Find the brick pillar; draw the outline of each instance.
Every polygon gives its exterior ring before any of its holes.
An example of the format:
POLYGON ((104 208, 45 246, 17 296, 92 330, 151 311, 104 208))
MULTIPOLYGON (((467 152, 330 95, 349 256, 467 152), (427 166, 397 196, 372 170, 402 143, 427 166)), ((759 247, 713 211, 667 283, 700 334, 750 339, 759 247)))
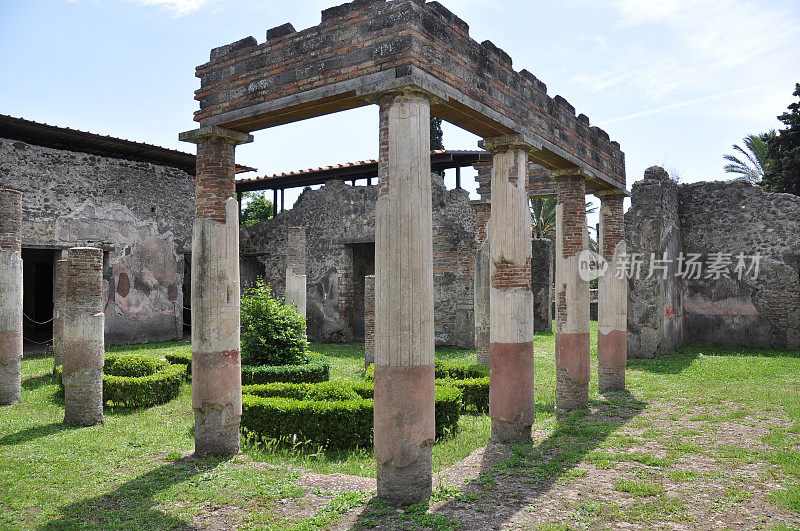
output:
POLYGON ((285 303, 288 305, 294 305, 298 312, 304 317, 306 317, 306 227, 289 227, 287 239, 287 257, 285 303))
POLYGON ((608 266, 604 274, 599 277, 598 322, 599 329, 598 338, 598 383, 600 392, 625 389, 625 371, 627 359, 627 281, 624 276, 615 274, 627 251, 624 232, 623 203, 625 194, 616 191, 597 195, 601 197, 599 240, 600 251, 608 266))
POLYGON ((393 505, 408 505, 428 500, 431 492, 432 474, 432 447, 435 435, 434 412, 434 323, 431 183, 429 131, 430 103, 427 96, 409 91, 384 94, 380 99, 379 185, 376 207, 375 332, 375 367, 374 450, 377 462, 377 486, 379 498, 393 505))
POLYGON ((233 456, 239 452, 239 430, 241 415, 240 301, 238 204, 235 191, 235 145, 252 141, 250 134, 212 126, 181 134, 179 139, 197 144, 195 208, 192 248, 192 324, 192 403, 195 419, 195 455, 233 456))
POLYGON ((582 252, 588 249, 588 236, 585 207, 585 180, 581 174, 554 174, 558 187, 558 202, 556 212, 556 363, 556 407, 558 412, 566 412, 576 409, 588 407, 588 388, 590 377, 589 332, 589 315, 590 305, 589 282, 581 277, 579 264, 582 252))
POLYGON ((364 346, 365 354, 365 368, 375 362, 375 275, 365 275, 364 302, 364 324, 365 342, 364 346))
POLYGON ((13 404, 19 401, 21 393, 21 363, 23 352, 22 322, 23 316, 23 273, 21 249, 22 195, 19 191, 0 188, 0 406, 13 404))
POLYGON ((86 247, 69 248, 66 263, 66 289, 65 310, 63 314, 62 377, 64 388, 65 416, 64 423, 77 426, 89 426, 104 423, 102 385, 104 358, 104 322, 102 282, 103 253, 101 249, 86 247))
POLYGON ((487 229, 490 215, 491 203, 487 201, 473 201, 472 205, 476 215, 475 238, 475 246, 476 250, 474 266, 474 300, 473 304, 474 310, 475 342, 477 364, 488 366, 490 359, 490 303, 489 242, 487 238, 487 229))
POLYGON ((54 301, 53 324, 53 341, 54 363, 54 370, 63 364, 63 315, 65 312, 67 289, 66 285, 67 281, 67 261, 64 259, 55 260, 55 278, 54 301))
POLYGON ((490 249, 490 370, 491 380, 489 402, 489 413, 492 420, 492 439, 504 443, 530 441, 534 414, 533 304, 533 296, 531 288, 531 218, 528 204, 527 185, 528 152, 533 148, 516 136, 485 139, 481 145, 493 154, 491 181, 491 213, 487 232, 490 249))

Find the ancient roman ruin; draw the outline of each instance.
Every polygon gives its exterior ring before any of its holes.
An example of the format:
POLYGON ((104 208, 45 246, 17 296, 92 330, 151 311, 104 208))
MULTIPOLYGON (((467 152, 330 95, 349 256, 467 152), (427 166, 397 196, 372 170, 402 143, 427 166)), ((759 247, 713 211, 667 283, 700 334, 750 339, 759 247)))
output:
POLYGON ((77 247, 68 250, 66 261, 66 288, 65 307, 62 316, 62 380, 64 388, 65 417, 63 423, 78 426, 90 426, 103 423, 103 369, 105 357, 104 330, 105 319, 102 304, 102 276, 103 254, 101 249, 89 247, 77 247))
POLYGON ((0 188, 0 277, 4 286, 0 294, 0 405, 10 405, 19 401, 21 390, 21 363, 23 355, 22 321, 23 279, 21 248, 22 194, 15 190, 0 188))
MULTIPOLYGON (((237 141, 249 141, 251 131, 371 104, 379 104, 379 177, 375 217, 375 451, 378 468, 378 496, 392 503, 406 504, 428 499, 431 487, 431 447, 434 439, 433 404, 434 299, 431 170, 428 124, 431 113, 479 135, 492 153, 492 206, 489 217, 490 363, 493 379, 490 400, 494 436, 504 441, 529 438, 533 412, 533 376, 530 218, 527 210, 528 162, 535 162, 558 174, 560 238, 557 244, 558 358, 564 370, 560 378, 561 405, 566 409, 582 405, 588 378, 589 285, 578 278, 578 256, 586 247, 584 190, 625 190, 624 158, 619 146, 562 98, 549 99, 543 84, 527 71, 515 72, 508 55, 488 41, 480 44, 469 38, 468 26, 440 4, 409 0, 387 1, 357 1, 322 11, 322 25, 298 32, 289 23, 268 31, 265 44, 250 37, 211 51, 210 62, 198 67, 200 109, 195 116, 201 127, 180 137, 198 143, 197 197, 193 265, 201 268, 197 250, 221 249, 233 234, 229 215, 235 197, 233 147, 237 141), (213 198, 216 215, 207 215, 204 195, 213 198), (209 240, 198 244, 201 223, 209 240), (205 176, 213 176, 213 190, 208 192, 205 176), (228 215, 221 215, 227 201, 228 215)), ((194 365, 205 364, 219 372, 214 380, 193 380, 194 411, 229 411, 213 423, 215 428, 235 426, 238 378, 226 369, 239 363, 236 344, 202 346, 193 343, 194 365)), ((203 329, 221 333, 231 322, 220 317, 229 306, 239 304, 230 279, 233 263, 219 253, 213 266, 226 270, 207 280, 199 271, 193 274, 194 337, 199 307, 221 319, 204 322, 203 329)), ((230 437, 220 429, 216 436, 221 454, 237 449, 223 442, 230 437)), ((202 452, 213 452, 210 438, 202 452)))
POLYGON ((374 444, 380 499, 403 506, 430 498, 434 428, 434 348, 443 345, 475 349, 478 363, 490 366, 492 439, 503 444, 530 440, 534 416, 534 331, 556 329, 556 406, 559 414, 588 407, 591 378, 589 256, 585 195, 600 198, 599 255, 608 271, 620 270, 631 255, 762 253, 761 276, 682 278, 676 261, 660 268, 643 262, 641 277, 603 275, 598 278, 598 386, 601 393, 624 390, 627 356, 657 357, 686 344, 747 345, 765 348, 800 348, 800 248, 782 235, 800 232, 800 199, 782 194, 767 194, 747 183, 674 183, 662 168, 650 168, 632 188, 632 207, 623 215, 626 182, 624 156, 618 144, 526 70, 515 71, 510 57, 489 41, 472 41, 467 24, 439 3, 416 0, 359 0, 323 11, 320 25, 297 32, 289 23, 269 30, 264 43, 251 37, 211 50, 209 62, 197 67, 198 128, 179 137, 197 145, 197 156, 6 117, 0 130, 1 187, 0 210, 0 405, 14 404, 20 397, 23 339, 52 338, 56 367, 62 366, 67 423, 83 426, 103 423, 102 374, 105 344, 182 339, 190 320, 195 454, 225 456, 238 454, 241 416, 240 297, 243 287, 260 277, 307 318, 310 339, 321 341, 365 341, 365 365, 375 364, 374 444), (235 146, 254 141, 251 132, 368 105, 379 106, 378 161, 236 181, 235 146), (429 116, 438 116, 483 138, 481 151, 430 151, 429 116), (255 227, 240 227, 238 198, 243 191, 273 189, 277 215, 255 227), (555 241, 531 239, 530 198, 557 197, 555 241), (448 191, 440 172, 466 166, 477 168, 480 200, 472 201, 460 185, 448 191), (278 196, 286 187, 312 185, 291 209, 277 213, 278 196))

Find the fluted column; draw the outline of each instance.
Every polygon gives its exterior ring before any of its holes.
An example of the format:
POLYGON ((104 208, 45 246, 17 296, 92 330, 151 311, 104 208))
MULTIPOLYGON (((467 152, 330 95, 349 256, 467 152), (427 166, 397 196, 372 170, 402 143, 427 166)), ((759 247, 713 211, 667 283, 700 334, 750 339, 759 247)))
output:
POLYGON ((606 273, 599 276, 598 327, 598 386, 600 392, 625 389, 625 371, 627 360, 627 279, 617 273, 627 251, 624 230, 623 203, 625 194, 618 191, 598 193, 601 200, 599 240, 600 251, 607 265, 606 273))
POLYGON ((483 147, 493 153, 491 189, 491 212, 487 232, 490 252, 489 265, 490 287, 490 379, 489 413, 492 420, 492 439, 506 443, 530 441, 534 415, 533 303, 531 280, 531 217, 528 204, 527 183, 528 154, 532 147, 516 136, 485 139, 482 143, 483 147))
POLYGON ((66 285, 67 281, 67 261, 64 259, 59 259, 55 261, 55 276, 53 323, 53 341, 54 363, 54 371, 63 364, 63 316, 65 312, 67 289, 66 285))
POLYGON ((288 305, 293 305, 302 316, 306 318, 306 227, 289 227, 287 238, 287 257, 285 303, 288 305))
POLYGON ((380 145, 378 197, 376 205, 375 338, 375 368, 374 449, 377 462, 377 480, 378 498, 395 505, 409 505, 430 499, 432 478, 432 447, 435 435, 434 410, 434 321, 431 184, 429 128, 430 102, 425 94, 409 91, 384 94, 380 99, 380 145))
POLYGON ((21 363, 23 352, 22 322, 23 318, 23 273, 21 249, 22 195, 19 191, 0 188, 0 406, 13 404, 19 401, 21 394, 21 363))
POLYGON ((479 365, 489 366, 490 362, 490 274, 489 270, 490 258, 490 245, 487 236, 487 228, 491 211, 491 202, 482 200, 471 202, 476 216, 475 237, 475 246, 476 250, 474 265, 474 316, 476 360, 479 365))
POLYGON ((585 196, 585 177, 579 173, 553 172, 558 186, 558 202, 556 210, 556 294, 556 406, 558 413, 588 407, 588 389, 590 377, 589 329, 590 321, 590 293, 588 280, 580 276, 580 256, 588 247, 588 235, 586 223, 585 196))
POLYGON ((233 455, 239 452, 239 431, 242 409, 241 392, 240 314, 239 239, 238 205, 235 189, 235 145, 252 142, 252 135, 213 126, 181 134, 179 139, 197 144, 195 204, 192 249, 192 324, 192 403, 195 419, 195 454, 199 456, 213 455, 220 456, 233 455))
POLYGON ((365 368, 375 362, 375 275, 365 275, 364 300, 364 326, 365 342, 364 346, 365 354, 365 368))

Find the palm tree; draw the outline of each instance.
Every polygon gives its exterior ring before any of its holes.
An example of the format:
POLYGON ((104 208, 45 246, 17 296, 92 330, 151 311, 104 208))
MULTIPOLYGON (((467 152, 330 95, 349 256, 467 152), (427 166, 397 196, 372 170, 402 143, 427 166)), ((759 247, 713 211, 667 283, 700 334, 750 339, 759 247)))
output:
MULTIPOLYGON (((532 234, 534 238, 548 238, 555 239, 556 223, 556 212, 557 198, 553 197, 546 197, 544 198, 534 198, 530 200, 530 207, 532 219, 532 234)), ((597 208, 590 202, 586 202, 586 215, 596 212, 597 208)), ((589 239, 589 245, 591 250, 597 251, 597 241, 590 236, 589 239)))
POLYGON ((749 182, 756 183, 762 180, 766 168, 769 162, 767 155, 767 144, 770 139, 775 137, 776 133, 773 129, 772 131, 758 135, 749 135, 743 139, 744 148, 736 144, 732 147, 738 154, 730 155, 732 154, 724 155, 724 159, 731 163, 724 166, 726 173, 732 173, 740 175, 749 182))

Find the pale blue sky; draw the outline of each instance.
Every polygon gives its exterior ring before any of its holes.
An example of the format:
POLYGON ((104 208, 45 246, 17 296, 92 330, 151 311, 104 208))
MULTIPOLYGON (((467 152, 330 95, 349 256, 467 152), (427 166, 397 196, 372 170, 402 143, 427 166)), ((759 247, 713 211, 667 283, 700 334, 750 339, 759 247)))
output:
MULTIPOLYGON (((776 118, 792 100, 793 85, 800 79, 800 3, 796 0, 590 0, 530 1, 440 0, 468 23, 474 40, 490 40, 513 56, 515 69, 528 69, 547 84, 550 96, 560 94, 620 143, 627 158, 628 187, 652 164, 662 164, 686 181, 724 179, 722 155, 744 136, 780 126, 776 118)), ((250 35, 263 43, 267 29, 289 21, 299 30, 319 23, 321 10, 341 2, 334 0, 257 1, 253 0, 0 0, 0 49, 4 50, 0 80, 0 113, 194 152, 194 147, 177 141, 178 132, 195 128, 193 91, 199 86, 193 67, 207 61, 210 49, 250 35)), ((377 157, 377 108, 369 107, 256 133, 256 143, 239 148, 237 161, 259 168, 258 175, 377 157)), ((475 149, 478 138, 454 127, 445 126, 445 147, 475 149)))

